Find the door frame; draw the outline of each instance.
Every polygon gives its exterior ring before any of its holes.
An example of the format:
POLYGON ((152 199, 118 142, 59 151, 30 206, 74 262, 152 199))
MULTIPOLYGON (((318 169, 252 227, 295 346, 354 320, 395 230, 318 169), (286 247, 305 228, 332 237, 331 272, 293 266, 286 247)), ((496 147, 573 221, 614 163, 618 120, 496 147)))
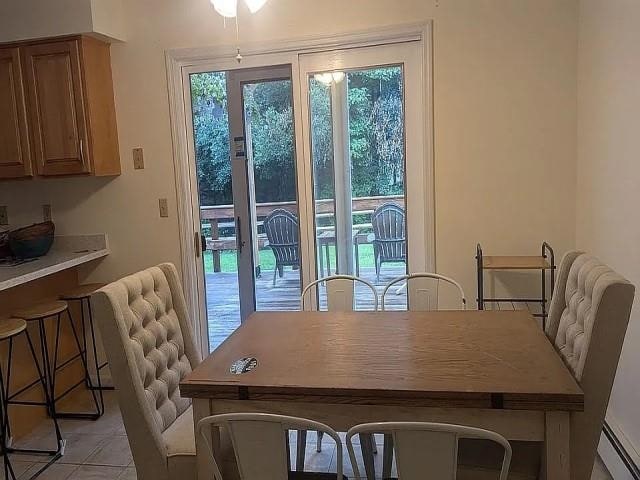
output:
MULTIPOLYGON (((200 224, 197 180, 193 159, 193 145, 190 140, 191 100, 189 93, 189 73, 230 70, 291 64, 294 120, 295 125, 303 125, 300 105, 303 101, 300 80, 299 55, 307 53, 327 52, 333 50, 411 42, 421 42, 424 95, 423 100, 424 135, 425 143, 424 153, 425 229, 424 236, 427 240, 425 271, 436 271, 435 242, 434 130, 433 123, 433 21, 422 22, 343 34, 310 37, 281 41, 240 44, 243 58, 240 64, 236 61, 237 47, 232 45, 213 47, 173 49, 165 53, 170 113, 181 258, 181 270, 187 310, 192 317, 195 334, 202 352, 207 352, 208 332, 201 319, 206 318, 205 289, 200 247, 200 224)), ((315 259, 315 240, 313 234, 313 187, 306 185, 305 179, 309 178, 311 165, 306 165, 305 152, 309 147, 305 144, 301 128, 295 128, 295 140, 298 198, 301 230, 300 234, 301 256, 315 259)), ((300 272, 303 286, 316 277, 316 261, 302 264, 300 272)))

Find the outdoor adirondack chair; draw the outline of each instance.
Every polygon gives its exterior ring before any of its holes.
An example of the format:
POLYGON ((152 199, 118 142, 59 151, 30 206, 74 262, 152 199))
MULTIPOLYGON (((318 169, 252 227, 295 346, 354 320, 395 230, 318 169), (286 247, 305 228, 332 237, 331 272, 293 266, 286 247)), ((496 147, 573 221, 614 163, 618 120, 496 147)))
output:
POLYGON ((296 216, 288 211, 283 209, 275 209, 264 219, 264 227, 268 241, 268 245, 271 249, 274 255, 276 264, 274 269, 273 286, 275 286, 277 275, 283 278, 284 266, 299 267, 300 263, 299 252, 299 231, 298 220, 296 216))
POLYGON ((406 256, 407 252, 406 243, 406 218, 404 209, 396 204, 390 203, 385 203, 376 209, 373 213, 371 219, 373 231, 371 243, 373 244, 374 252, 374 257, 377 281, 379 282, 382 263, 397 262, 404 262, 406 265, 406 256))

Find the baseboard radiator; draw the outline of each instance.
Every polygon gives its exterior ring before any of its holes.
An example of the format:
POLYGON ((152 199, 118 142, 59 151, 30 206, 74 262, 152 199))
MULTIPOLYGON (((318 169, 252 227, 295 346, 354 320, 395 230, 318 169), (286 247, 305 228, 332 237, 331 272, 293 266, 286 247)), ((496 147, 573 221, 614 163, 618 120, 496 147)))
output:
POLYGON ((607 421, 604 421, 603 433, 622 462, 628 470, 632 477, 636 480, 640 480, 640 469, 634 460, 616 434, 614 430, 607 421))

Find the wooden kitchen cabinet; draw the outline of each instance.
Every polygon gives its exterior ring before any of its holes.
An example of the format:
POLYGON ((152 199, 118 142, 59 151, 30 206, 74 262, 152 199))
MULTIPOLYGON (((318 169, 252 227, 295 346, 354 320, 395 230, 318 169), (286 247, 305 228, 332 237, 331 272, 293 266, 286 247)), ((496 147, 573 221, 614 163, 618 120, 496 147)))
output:
MULTIPOLYGON (((28 170, 25 166, 23 175, 6 175, 4 170, 0 167, 0 178, 10 178, 29 175, 50 176, 86 175, 103 176, 120 174, 120 165, 111 70, 109 45, 91 37, 79 36, 45 41, 27 42, 1 51, 18 50, 22 71, 22 89, 25 99, 28 136, 29 140, 27 148, 31 159, 28 170)), ((10 143, 4 140, 4 136, 0 132, 0 152, 4 152, 10 143)))
POLYGON ((32 175, 32 162, 27 123, 27 114, 23 86, 21 63, 19 47, 0 49, 0 178, 17 178, 32 175))

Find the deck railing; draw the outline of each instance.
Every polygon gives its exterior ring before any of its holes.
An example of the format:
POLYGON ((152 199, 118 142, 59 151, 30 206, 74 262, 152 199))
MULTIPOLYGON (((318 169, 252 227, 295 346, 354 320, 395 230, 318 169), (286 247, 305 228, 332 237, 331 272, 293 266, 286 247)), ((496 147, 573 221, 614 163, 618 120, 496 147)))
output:
MULTIPOLYGON (((208 250, 212 251, 214 271, 220 272, 220 252, 224 250, 236 250, 236 236, 220 237, 220 227, 235 228, 234 219, 234 205, 219 205, 217 206, 200 206, 201 221, 203 225, 210 225, 211 234, 206 239, 208 250)), ((402 205, 404 196, 400 195, 386 196, 358 197, 352 199, 352 209, 353 215, 372 214, 378 206, 390 202, 402 205)), ((278 208, 287 210, 297 216, 297 201, 287 202, 268 202, 256 204, 256 215, 259 225, 262 224, 262 219, 278 208)), ((332 216, 334 212, 334 199, 327 199, 315 201, 315 212, 316 218, 324 218, 332 216)), ((258 248, 263 248, 266 244, 266 237, 263 233, 257 237, 258 248)), ((371 224, 360 224, 353 226, 366 227, 371 224)))

